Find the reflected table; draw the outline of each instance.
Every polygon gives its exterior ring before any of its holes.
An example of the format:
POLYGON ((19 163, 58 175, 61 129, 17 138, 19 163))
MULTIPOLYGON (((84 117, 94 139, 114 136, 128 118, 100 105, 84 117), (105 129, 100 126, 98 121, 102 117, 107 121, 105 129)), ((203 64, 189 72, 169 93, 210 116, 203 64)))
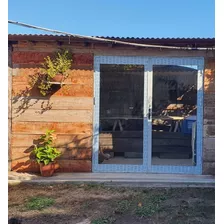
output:
POLYGON ((179 129, 180 131, 182 122, 185 118, 186 117, 176 116, 154 116, 153 115, 152 120, 156 120, 169 121, 171 122, 171 126, 170 127, 169 132, 172 132, 173 129, 173 132, 178 132, 179 129))
POLYGON ((115 130, 118 124, 120 131, 121 131, 125 130, 124 129, 122 125, 122 122, 120 121, 125 120, 140 120, 144 119, 141 117, 127 116, 124 116, 120 117, 102 117, 99 119, 104 120, 112 120, 114 121, 112 131, 116 131, 115 130))

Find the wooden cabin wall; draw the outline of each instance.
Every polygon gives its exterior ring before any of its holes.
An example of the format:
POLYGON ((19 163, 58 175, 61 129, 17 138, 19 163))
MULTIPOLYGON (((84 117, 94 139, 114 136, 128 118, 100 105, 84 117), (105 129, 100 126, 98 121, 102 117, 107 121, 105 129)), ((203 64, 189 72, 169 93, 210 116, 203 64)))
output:
POLYGON ((55 144, 62 153, 59 162, 60 167, 58 172, 91 172, 92 139, 93 103, 93 54, 89 53, 77 53, 73 54, 73 62, 70 77, 65 81, 69 83, 54 91, 52 95, 48 97, 43 97, 35 85, 32 89, 29 84, 30 78, 39 72, 40 66, 46 56, 59 49, 55 48, 49 48, 46 46, 46 52, 40 52, 38 48, 32 47, 32 53, 29 49, 29 45, 25 44, 18 50, 14 48, 12 54, 13 71, 12 82, 12 113, 11 156, 11 170, 16 171, 23 172, 27 171, 32 172, 39 172, 39 167, 33 159, 31 155, 32 147, 36 140, 48 129, 53 129, 57 135, 55 144))
POLYGON ((9 90, 9 100, 11 93, 12 97, 9 103, 9 169, 20 172, 39 172, 39 168, 32 158, 30 158, 30 151, 34 140, 36 139, 48 129, 55 129, 57 136, 56 144, 64 154, 60 159, 60 167, 59 172, 91 172, 91 167, 93 123, 93 59, 94 55, 116 55, 172 57, 205 57, 204 102, 204 125, 203 130, 204 134, 203 143, 203 174, 214 174, 215 160, 215 59, 214 52, 190 51, 182 51, 166 49, 145 49, 118 45, 112 46, 104 44, 69 43, 69 39, 67 43, 63 43, 62 47, 72 50, 74 61, 69 81, 70 85, 65 85, 57 91, 50 98, 42 97, 37 89, 29 89, 29 76, 37 73, 45 57, 54 52, 60 48, 60 44, 54 41, 50 42, 43 41, 39 42, 20 41, 9 49, 9 90))

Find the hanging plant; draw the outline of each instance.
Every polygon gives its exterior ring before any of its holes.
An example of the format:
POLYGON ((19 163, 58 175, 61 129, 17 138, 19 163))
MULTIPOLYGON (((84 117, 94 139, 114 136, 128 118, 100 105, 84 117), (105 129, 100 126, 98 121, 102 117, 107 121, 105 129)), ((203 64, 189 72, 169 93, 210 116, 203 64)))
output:
POLYGON ((43 59, 46 61, 42 64, 41 73, 43 74, 43 78, 41 79, 39 84, 38 87, 40 89, 40 93, 44 96, 48 94, 51 88, 54 83, 58 83, 62 84, 63 81, 69 76, 69 72, 68 72, 71 67, 72 61, 72 55, 68 50, 64 50, 56 53, 56 56, 51 58, 50 55, 43 59))

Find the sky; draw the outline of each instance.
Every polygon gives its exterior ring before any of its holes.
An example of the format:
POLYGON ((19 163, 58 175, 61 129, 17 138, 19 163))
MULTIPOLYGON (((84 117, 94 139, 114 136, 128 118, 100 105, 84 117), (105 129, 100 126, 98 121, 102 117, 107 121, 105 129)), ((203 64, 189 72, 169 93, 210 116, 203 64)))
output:
MULTIPOLYGON (((63 0, 40 0, 36 1, 26 0, 8 0, 8 19, 29 24, 76 34, 94 36, 108 36, 131 37, 153 37, 157 38, 166 37, 191 37, 202 37, 206 38, 211 37, 215 37, 215 0, 125 0, 63 0)), ((39 34, 45 32, 9 24, 8 27, 8 33, 13 34, 35 33, 39 34)))

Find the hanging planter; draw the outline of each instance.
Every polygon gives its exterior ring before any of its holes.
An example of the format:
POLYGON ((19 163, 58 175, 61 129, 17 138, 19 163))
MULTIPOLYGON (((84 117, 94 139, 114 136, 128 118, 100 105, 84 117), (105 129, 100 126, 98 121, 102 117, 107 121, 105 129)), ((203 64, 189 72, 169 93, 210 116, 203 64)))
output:
POLYGON ((62 74, 57 74, 52 78, 49 80, 52 82, 57 82, 62 83, 64 79, 64 75, 62 74))
POLYGON ((47 56, 44 63, 42 63, 41 74, 43 74, 43 77, 38 86, 40 90, 40 92, 43 96, 47 95, 50 91, 52 86, 53 85, 57 84, 62 85, 65 79, 68 78, 69 74, 68 72, 71 67, 72 61, 72 57, 71 53, 67 50, 57 52, 56 56, 51 58, 52 57, 47 56))

